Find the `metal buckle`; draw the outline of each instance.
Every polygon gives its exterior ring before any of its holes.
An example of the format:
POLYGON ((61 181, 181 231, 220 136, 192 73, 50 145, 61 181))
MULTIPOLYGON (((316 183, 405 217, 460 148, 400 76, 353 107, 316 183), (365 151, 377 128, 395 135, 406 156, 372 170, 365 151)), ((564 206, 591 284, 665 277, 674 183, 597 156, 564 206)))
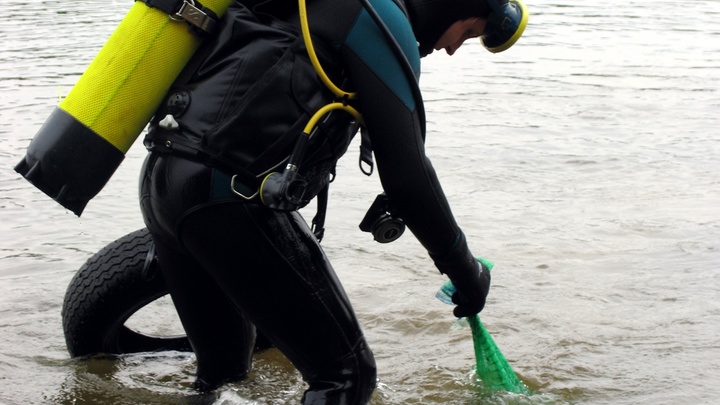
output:
POLYGON ((231 189, 234 193, 243 198, 246 200, 250 200, 254 198, 258 195, 259 191, 259 189, 255 191, 252 195, 248 196, 236 190, 235 183, 236 179, 238 175, 233 175, 231 179, 231 189))
POLYGON ((207 33, 211 33, 216 27, 216 21, 195 5, 195 0, 185 0, 180 8, 180 10, 173 15, 170 15, 170 18, 176 21, 185 21, 206 32, 207 33))

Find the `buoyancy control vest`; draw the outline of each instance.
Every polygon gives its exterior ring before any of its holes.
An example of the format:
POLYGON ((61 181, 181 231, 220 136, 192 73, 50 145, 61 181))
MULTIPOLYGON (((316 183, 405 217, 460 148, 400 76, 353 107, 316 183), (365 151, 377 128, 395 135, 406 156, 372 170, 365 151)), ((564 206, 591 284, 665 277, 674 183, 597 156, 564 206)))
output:
MULTIPOLYGON (((308 56, 301 32, 294 27, 268 14, 251 12, 245 5, 237 3, 229 8, 217 33, 204 50, 196 55, 171 90, 152 120, 144 143, 149 150, 160 153, 172 153, 218 168, 232 175, 238 175, 249 188, 257 188, 264 175, 274 171, 281 171, 305 125, 313 114, 325 105, 337 100, 335 95, 321 82, 308 56)), ((309 140, 299 173, 305 177, 308 184, 302 200, 304 206, 327 185, 338 159, 344 154, 358 127, 352 116, 342 111, 331 111, 319 122, 309 140)), ((314 48, 326 72, 336 82, 342 82, 342 68, 337 59, 335 50, 320 39, 313 38, 314 48)))

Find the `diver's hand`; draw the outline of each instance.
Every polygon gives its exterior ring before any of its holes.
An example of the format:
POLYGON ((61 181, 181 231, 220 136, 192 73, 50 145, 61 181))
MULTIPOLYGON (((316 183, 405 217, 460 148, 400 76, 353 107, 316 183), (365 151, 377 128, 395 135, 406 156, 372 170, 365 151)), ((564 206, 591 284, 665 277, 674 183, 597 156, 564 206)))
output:
POLYGON ((480 312, 484 307, 489 290, 491 278, 490 272, 482 263, 475 261, 476 267, 474 270, 466 271, 449 276, 457 291, 452 295, 452 301, 456 306, 452 312, 457 318, 472 316, 480 312))
POLYGON ((453 312, 457 318, 475 315, 483 309, 490 286, 490 271, 472 255, 468 247, 464 234, 460 233, 458 238, 452 249, 443 255, 430 255, 439 271, 449 277, 455 287, 456 291, 451 298, 456 305, 453 312))

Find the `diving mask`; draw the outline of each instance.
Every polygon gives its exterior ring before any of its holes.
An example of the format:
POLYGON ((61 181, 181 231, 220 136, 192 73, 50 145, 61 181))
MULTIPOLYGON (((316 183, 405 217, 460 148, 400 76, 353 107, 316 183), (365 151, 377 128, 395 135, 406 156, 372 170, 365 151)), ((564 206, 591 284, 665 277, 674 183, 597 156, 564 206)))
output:
POLYGON ((528 11, 524 4, 519 0, 486 0, 493 10, 487 18, 486 26, 480 39, 483 44, 490 52, 497 53, 504 51, 512 46, 521 36, 527 24, 528 18, 528 11))

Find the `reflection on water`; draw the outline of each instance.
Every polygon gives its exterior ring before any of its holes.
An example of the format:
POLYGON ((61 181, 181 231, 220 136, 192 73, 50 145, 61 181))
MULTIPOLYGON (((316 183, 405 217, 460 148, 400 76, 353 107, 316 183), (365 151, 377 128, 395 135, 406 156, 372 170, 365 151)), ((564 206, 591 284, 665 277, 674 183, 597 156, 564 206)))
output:
MULTIPOLYGON (((478 43, 467 43, 456 56, 433 55, 424 61, 422 81, 429 121, 428 150, 474 251, 496 262, 492 291, 482 319, 519 375, 537 394, 530 397, 483 396, 472 378, 472 345, 468 330, 453 330, 450 311, 432 297, 443 281, 411 234, 389 245, 378 245, 356 228, 380 187, 376 176, 368 179, 358 173, 354 146, 341 162, 331 195, 327 235, 323 243, 351 297, 379 364, 379 385, 372 404, 500 404, 583 403, 646 404, 711 403, 718 395, 720 340, 720 189, 718 180, 720 91, 720 3, 713 1, 594 1, 563 2, 540 0, 527 2, 532 14, 526 34, 512 51, 489 56, 478 43)), ((128 9, 132 2, 92 0, 80 3, 9 0, 0 23, 0 186, 0 341, 1 403, 201 404, 297 403, 304 388, 298 373, 276 350, 258 356, 250 380, 231 385, 210 399, 192 393, 193 356, 180 353, 143 354, 113 359, 70 360, 66 352, 59 313, 64 291, 75 270, 104 244, 141 227, 135 187, 144 151, 136 144, 112 180, 77 219, 12 172, 32 137, 60 99, 66 94, 128 9)), ((170 323, 172 314, 157 314, 157 323, 170 323)))

